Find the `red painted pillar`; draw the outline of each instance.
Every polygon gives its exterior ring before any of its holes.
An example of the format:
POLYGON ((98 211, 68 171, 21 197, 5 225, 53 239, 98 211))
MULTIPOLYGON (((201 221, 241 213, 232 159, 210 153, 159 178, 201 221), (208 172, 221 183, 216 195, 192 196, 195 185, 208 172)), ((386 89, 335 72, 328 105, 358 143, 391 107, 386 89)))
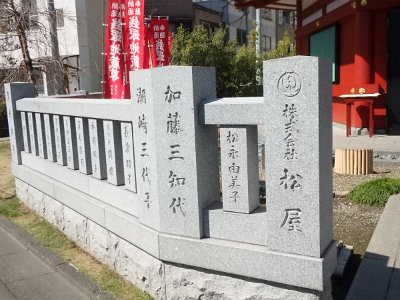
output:
MULTIPOLYGON (((355 40, 354 75, 354 82, 357 88, 356 93, 358 92, 358 88, 362 87, 363 84, 368 84, 372 83, 373 49, 373 14, 369 11, 360 11, 355 13, 355 40)), ((367 127, 368 123, 368 106, 358 103, 353 106, 353 111, 352 115, 353 117, 352 124, 356 127, 367 127)))

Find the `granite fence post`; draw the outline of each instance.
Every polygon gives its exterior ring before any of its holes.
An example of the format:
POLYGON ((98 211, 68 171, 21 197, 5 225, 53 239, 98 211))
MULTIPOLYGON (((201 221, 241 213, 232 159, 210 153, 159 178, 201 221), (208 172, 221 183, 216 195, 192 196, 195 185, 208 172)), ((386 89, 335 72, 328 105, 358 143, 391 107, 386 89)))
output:
POLYGON ((209 97, 216 98, 215 70, 211 68, 191 67, 164 67, 131 73, 131 93, 134 105, 133 110, 133 124, 135 152, 135 159, 138 177, 137 182, 138 195, 142 206, 140 218, 143 223, 165 233, 197 238, 203 237, 203 223, 202 210, 212 202, 219 198, 217 144, 217 131, 215 126, 200 126, 198 120, 198 106, 200 102, 209 97))
POLYGON ((34 116, 34 113, 30 112, 27 113, 28 117, 28 122, 29 136, 31 148, 31 153, 36 156, 38 156, 38 143, 36 127, 36 120, 34 116))
MULTIPOLYGON (((35 86, 31 83, 6 83, 5 86, 5 95, 7 110, 7 114, 9 130, 11 146, 12 161, 18 164, 21 164, 21 151, 24 150, 24 143, 22 127, 21 118, 20 114, 16 111, 16 101, 23 98, 31 98, 36 97, 37 94, 35 86)), ((27 148, 26 151, 30 151, 27 148)))
POLYGON ((56 154, 57 164, 63 166, 67 165, 67 152, 66 147, 65 134, 63 118, 62 116, 54 115, 53 116, 54 132, 55 140, 55 144, 56 154))
POLYGON ((24 147, 24 151, 27 153, 29 153, 31 152, 29 135, 28 134, 27 116, 26 112, 21 112, 21 120, 23 136, 24 147))
POLYGON ((56 152, 55 138, 53 118, 48 114, 44 114, 43 116, 44 120, 45 133, 46 141, 47 157, 49 161, 55 162, 57 161, 56 152))
POLYGON ((95 119, 89 119, 88 123, 89 125, 89 133, 90 145, 92 168, 92 175, 96 178, 102 180, 107 178, 107 173, 106 158, 104 141, 103 126, 103 122, 95 119))
POLYGON ((258 151, 257 126, 222 126, 220 130, 221 158, 221 174, 222 182, 223 210, 240 213, 250 213, 258 207, 260 202, 259 197, 259 182, 258 159, 258 151))
POLYGON ((266 111, 266 159, 265 163, 266 181, 266 196, 268 224, 267 239, 269 248, 273 250, 316 257, 320 258, 332 241, 332 158, 331 67, 330 63, 320 58, 296 56, 296 57, 264 62, 264 87, 266 111))
POLYGON ((43 117, 41 113, 35 113, 35 121, 36 125, 37 141, 39 157, 44 158, 42 159, 47 159, 47 148, 46 137, 44 133, 44 122, 43 117))

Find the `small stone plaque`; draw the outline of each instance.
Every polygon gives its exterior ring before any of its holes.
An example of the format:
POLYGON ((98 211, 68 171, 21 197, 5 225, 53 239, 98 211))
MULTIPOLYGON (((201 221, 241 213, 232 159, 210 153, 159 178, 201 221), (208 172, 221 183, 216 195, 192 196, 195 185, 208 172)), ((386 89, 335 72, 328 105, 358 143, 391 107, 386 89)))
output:
POLYGON ((66 150, 67 162, 68 168, 75 170, 79 169, 77 150, 76 137, 75 121, 74 123, 73 117, 65 116, 63 118, 64 125, 65 139, 66 150))
POLYGON ((26 118, 26 114, 25 112, 21 112, 21 121, 23 136, 24 146, 24 150, 26 153, 30 153, 31 151, 29 145, 29 136, 27 124, 26 118))
POLYGON ((75 118, 76 131, 77 145, 79 165, 79 169, 81 173, 86 174, 92 174, 91 158, 89 146, 89 139, 88 120, 81 118, 75 118))
POLYGON ((53 118, 51 118, 49 114, 45 114, 43 115, 45 131, 46 142, 47 156, 48 160, 53 161, 51 162, 56 162, 57 159, 56 154, 56 148, 55 144, 54 131, 53 118))
POLYGON ((257 137, 257 126, 241 126, 239 127, 223 127, 220 129, 221 161, 222 187, 223 195, 223 210, 240 213, 250 213, 259 206, 259 191, 257 137))
POLYGON ((118 122, 114 121, 103 121, 104 131, 105 148, 107 171, 107 178, 109 183, 116 185, 123 185, 125 182, 124 177, 123 160, 122 156, 121 137, 121 131, 118 122))
POLYGON ((31 152, 32 154, 37 156, 38 154, 38 150, 37 152, 38 147, 37 146, 37 142, 35 126, 35 118, 33 117, 33 113, 29 112, 28 113, 28 117, 29 135, 31 148, 31 152))
POLYGON ((48 158, 47 157, 46 143, 45 136, 43 133, 44 124, 42 116, 40 113, 35 113, 35 117, 37 133, 38 148, 39 156, 44 159, 48 158))
POLYGON ((132 123, 121 123, 121 132, 123 152, 124 169, 125 183, 125 188, 131 191, 136 192, 136 174, 134 154, 133 136, 132 127, 132 123))
POLYGON ((66 153, 65 138, 64 124, 62 120, 60 120, 60 116, 54 114, 53 118, 54 130, 55 142, 56 154, 57 162, 58 164, 63 166, 67 165, 66 153))
POLYGON ((107 178, 107 172, 105 154, 104 140, 103 127, 103 123, 95 119, 88 119, 89 132, 90 144, 92 168, 92 173, 94 177, 102 180, 107 178))

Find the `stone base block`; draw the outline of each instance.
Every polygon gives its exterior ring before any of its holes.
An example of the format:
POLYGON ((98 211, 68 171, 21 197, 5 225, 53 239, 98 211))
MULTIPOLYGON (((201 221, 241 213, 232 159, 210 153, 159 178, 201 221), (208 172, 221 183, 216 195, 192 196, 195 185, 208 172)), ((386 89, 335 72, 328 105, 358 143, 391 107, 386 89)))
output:
POLYGON ((330 288, 326 288, 324 293, 316 291, 298 288, 237 276, 201 269, 168 263, 160 260, 131 244, 117 235, 33 187, 23 181, 16 179, 17 196, 28 206, 45 218, 74 241, 82 248, 102 262, 108 265, 125 278, 133 283, 139 288, 147 292, 157 299, 230 299, 234 300, 243 299, 305 299, 309 300, 320 299, 331 299, 330 288))

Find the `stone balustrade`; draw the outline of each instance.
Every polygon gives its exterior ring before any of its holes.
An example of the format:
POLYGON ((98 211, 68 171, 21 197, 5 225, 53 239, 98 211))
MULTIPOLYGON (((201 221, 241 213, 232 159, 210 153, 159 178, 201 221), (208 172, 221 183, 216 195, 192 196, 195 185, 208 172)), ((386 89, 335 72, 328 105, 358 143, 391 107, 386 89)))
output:
MULTIPOLYGON (((264 62, 264 98, 216 98, 215 70, 211 68, 193 67, 164 67, 131 73, 131 101, 113 100, 51 98, 34 98, 35 90, 31 84, 13 83, 6 85, 6 98, 9 117, 13 167, 18 186, 28 186, 48 197, 44 201, 56 201, 130 244, 161 263, 182 265, 189 269, 195 268, 262 281, 264 285, 283 284, 285 290, 304 288, 323 298, 330 285, 329 280, 336 264, 336 247, 332 239, 331 96, 329 63, 314 57, 296 57, 264 62), (259 198, 258 142, 257 124, 266 127, 265 153, 266 204, 261 206, 259 198)), ((19 191, 20 198, 29 203, 28 197, 19 191)), ((148 290, 159 298, 167 297, 148 290)))

